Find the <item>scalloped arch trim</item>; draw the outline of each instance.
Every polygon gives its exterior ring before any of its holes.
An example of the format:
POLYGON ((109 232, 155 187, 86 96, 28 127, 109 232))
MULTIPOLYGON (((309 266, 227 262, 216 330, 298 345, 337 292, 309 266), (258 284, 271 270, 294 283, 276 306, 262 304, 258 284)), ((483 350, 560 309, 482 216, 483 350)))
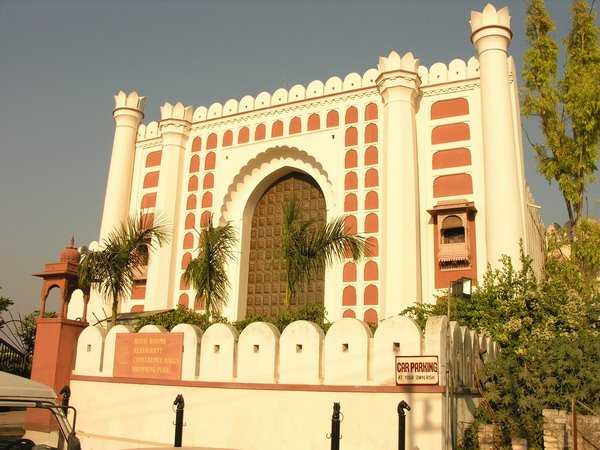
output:
MULTIPOLYGON (((240 191, 241 186, 246 183, 253 174, 257 172, 276 161, 290 160, 299 162, 303 165, 307 165, 313 168, 331 187, 331 182, 328 174, 322 165, 312 156, 306 152, 295 147, 285 146, 277 146, 269 148, 263 152, 257 155, 245 164, 229 185, 221 205, 220 214, 220 222, 229 217, 230 207, 236 194, 240 191)), ((327 200, 327 195, 323 186, 320 186, 327 200)), ((299 166, 298 170, 303 170, 299 166)), ((292 163, 290 166, 295 167, 292 163)))

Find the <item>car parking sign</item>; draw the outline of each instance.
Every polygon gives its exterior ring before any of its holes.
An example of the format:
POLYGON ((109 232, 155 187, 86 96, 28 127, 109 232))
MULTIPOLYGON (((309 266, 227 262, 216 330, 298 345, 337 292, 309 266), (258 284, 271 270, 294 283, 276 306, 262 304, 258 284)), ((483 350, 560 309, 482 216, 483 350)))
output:
POLYGON ((435 385, 439 384, 439 365, 437 356, 396 356, 396 362, 395 366, 396 374, 396 385, 435 385))

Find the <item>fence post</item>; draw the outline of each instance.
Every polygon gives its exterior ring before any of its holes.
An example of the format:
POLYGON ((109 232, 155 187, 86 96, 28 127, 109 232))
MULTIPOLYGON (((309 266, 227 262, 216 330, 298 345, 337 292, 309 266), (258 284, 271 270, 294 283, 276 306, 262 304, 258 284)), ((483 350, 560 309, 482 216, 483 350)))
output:
POLYGON ((331 450, 340 450, 340 441, 341 437, 340 432, 340 421, 341 423, 340 414, 340 402, 334 402, 333 407, 333 412, 331 422, 331 433, 330 437, 331 441, 331 450))
POLYGON ((176 408, 175 430, 174 443, 174 447, 182 447, 182 434, 183 424, 184 408, 185 404, 182 394, 178 394, 173 404, 176 408))
POLYGON ((571 412, 572 418, 571 416, 572 424, 573 446, 573 450, 578 450, 578 438, 577 421, 576 404, 574 396, 571 400, 571 412))
POLYGON ((405 422, 406 416, 405 410, 410 411, 411 409, 409 405, 403 400, 398 404, 397 410, 399 422, 398 435, 398 450, 406 450, 405 443, 405 436, 406 426, 405 422))
MULTIPOLYGON (((67 384, 60 390, 59 395, 62 397, 61 400, 62 411, 66 419, 68 419, 68 409, 71 393, 70 388, 67 384)), ((64 439, 62 435, 63 434, 59 434, 58 448, 64 448, 64 439)), ((73 432, 75 431, 73 428, 73 432)))

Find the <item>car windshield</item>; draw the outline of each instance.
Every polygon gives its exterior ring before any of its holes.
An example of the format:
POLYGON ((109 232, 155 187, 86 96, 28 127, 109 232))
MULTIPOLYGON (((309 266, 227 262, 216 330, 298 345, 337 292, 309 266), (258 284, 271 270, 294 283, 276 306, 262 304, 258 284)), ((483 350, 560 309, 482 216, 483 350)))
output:
POLYGON ((67 450, 66 441, 62 433, 61 428, 55 413, 47 409, 41 408, 28 408, 17 406, 0 406, 0 450, 36 450, 48 449, 67 450))

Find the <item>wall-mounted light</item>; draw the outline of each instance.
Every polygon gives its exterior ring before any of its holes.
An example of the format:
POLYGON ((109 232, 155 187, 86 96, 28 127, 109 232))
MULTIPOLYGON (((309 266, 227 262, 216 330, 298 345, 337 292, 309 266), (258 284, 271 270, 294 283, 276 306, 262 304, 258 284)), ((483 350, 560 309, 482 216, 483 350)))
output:
POLYGON ((451 287, 451 295, 457 297, 465 297, 469 298, 472 294, 472 278, 462 277, 452 282, 451 287))

